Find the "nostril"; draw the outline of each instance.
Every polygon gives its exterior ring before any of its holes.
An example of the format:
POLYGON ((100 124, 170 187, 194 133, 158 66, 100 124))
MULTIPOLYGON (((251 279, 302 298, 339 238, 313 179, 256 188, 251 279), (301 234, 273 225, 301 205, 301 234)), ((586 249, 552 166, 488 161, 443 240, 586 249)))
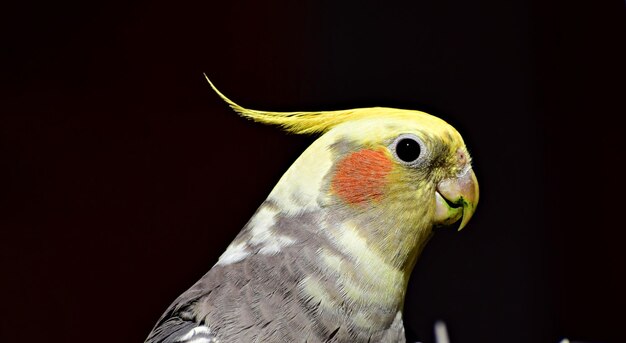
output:
POLYGON ((464 165, 467 163, 468 159, 466 153, 461 149, 460 148, 457 152, 457 155, 458 161, 460 165, 464 165))

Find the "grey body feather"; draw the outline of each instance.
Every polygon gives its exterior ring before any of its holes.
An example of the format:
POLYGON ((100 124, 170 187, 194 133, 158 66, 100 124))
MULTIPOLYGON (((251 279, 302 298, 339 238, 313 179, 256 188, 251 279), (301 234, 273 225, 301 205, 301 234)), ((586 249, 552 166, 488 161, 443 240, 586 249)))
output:
MULTIPOLYGON (((401 315, 398 309, 389 309, 363 302, 350 304, 346 301, 342 285, 336 273, 322 268, 319 255, 320 247, 342 258, 347 263, 355 263, 352 258, 339 251, 319 227, 322 223, 321 218, 329 219, 320 210, 290 215, 279 213, 274 216, 275 220, 271 233, 292 239, 295 243, 285 247, 275 254, 261 254, 262 245, 246 244, 245 250, 248 255, 240 261, 223 265, 217 264, 195 284, 178 298, 168 309, 148 337, 146 343, 283 342, 406 342, 401 315), (314 297, 302 291, 301 286, 304 278, 313 278, 324 289, 324 297, 314 297), (377 325, 364 330, 352 320, 356 309, 371 314, 377 325), (194 327, 209 328, 210 332, 203 332, 204 336, 193 336, 189 339, 183 340, 194 327)), ((252 219, 232 244, 251 241, 252 219)), ((273 207, 272 202, 266 202, 260 209, 273 207)))

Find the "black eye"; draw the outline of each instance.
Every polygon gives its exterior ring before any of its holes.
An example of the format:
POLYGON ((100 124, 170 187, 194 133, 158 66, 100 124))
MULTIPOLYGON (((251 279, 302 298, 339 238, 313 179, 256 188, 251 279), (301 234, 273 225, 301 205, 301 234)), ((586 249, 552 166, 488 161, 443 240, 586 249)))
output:
POLYGON ((408 163, 413 162, 419 158, 421 151, 421 147, 419 143, 415 139, 409 138, 402 138, 397 142, 396 147, 396 154, 400 160, 408 163))
POLYGON ((420 138, 420 137, 412 133, 403 133, 396 137, 391 143, 388 148, 393 154, 397 161, 409 167, 416 168, 420 166, 429 159, 429 153, 428 148, 420 138))

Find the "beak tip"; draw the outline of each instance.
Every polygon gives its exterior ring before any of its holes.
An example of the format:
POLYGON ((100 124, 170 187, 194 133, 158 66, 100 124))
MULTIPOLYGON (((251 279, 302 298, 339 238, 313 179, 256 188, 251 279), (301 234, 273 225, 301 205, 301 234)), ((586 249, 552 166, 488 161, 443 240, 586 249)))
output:
POLYGON ((461 217, 461 222, 458 227, 457 231, 461 231, 462 229, 466 227, 469 221, 468 217, 467 217, 464 212, 462 219, 461 217))

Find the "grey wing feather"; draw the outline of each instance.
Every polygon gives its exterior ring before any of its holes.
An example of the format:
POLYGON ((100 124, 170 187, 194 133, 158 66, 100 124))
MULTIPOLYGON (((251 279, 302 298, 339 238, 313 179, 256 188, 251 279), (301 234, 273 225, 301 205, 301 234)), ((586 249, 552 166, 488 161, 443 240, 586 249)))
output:
POLYGON ((172 304, 157 323, 144 343, 218 343, 217 339, 208 327, 191 316, 188 310, 192 306, 198 298, 198 294, 194 294, 197 296, 192 296, 185 299, 183 295, 172 304))
POLYGON ((206 325, 190 320, 186 320, 179 317, 173 317, 167 319, 159 324, 151 333, 145 342, 146 343, 218 343, 217 339, 206 325))
POLYGON ((192 321, 188 321, 178 318, 170 318, 162 323, 151 332, 150 336, 146 339, 145 343, 164 343, 187 342, 182 340, 185 335, 200 325, 197 323, 192 321))

